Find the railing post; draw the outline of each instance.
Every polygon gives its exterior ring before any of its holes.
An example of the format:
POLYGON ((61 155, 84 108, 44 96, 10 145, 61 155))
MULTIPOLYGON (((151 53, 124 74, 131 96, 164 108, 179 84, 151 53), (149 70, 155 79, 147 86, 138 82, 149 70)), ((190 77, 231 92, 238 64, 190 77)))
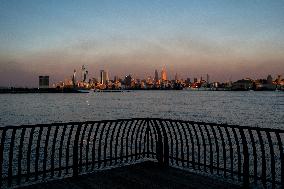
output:
POLYGON ((163 122, 160 122, 161 125, 161 127, 158 126, 157 121, 158 120, 154 120, 154 124, 156 128, 158 137, 158 140, 156 146, 156 151, 158 163, 162 166, 165 167, 169 166, 169 151, 168 140, 164 126, 164 125, 161 124, 163 122), (163 132, 163 137, 162 135, 163 132))
POLYGON ((2 177, 3 173, 3 164, 4 158, 3 160, 4 156, 3 158, 5 144, 6 134, 7 129, 5 127, 2 131, 1 141, 0 146, 0 187, 1 189, 3 184, 2 180, 3 181, 2 177))
POLYGON ((244 130, 243 129, 239 129, 242 141, 243 149, 243 158, 244 156, 243 163, 243 187, 245 188, 249 188, 249 181, 250 183, 249 178, 249 156, 247 142, 244 132, 244 130))
POLYGON ((1 187, 2 185, 2 173, 3 159, 3 148, 1 144, 0 145, 0 188, 3 188, 1 187))
POLYGON ((79 143, 79 139, 80 133, 82 126, 82 125, 83 124, 79 123, 77 128, 74 141, 73 154, 73 177, 77 177, 79 174, 79 170, 78 170, 79 168, 78 163, 79 157, 78 159, 79 153, 78 155, 79 148, 78 150, 79 143))

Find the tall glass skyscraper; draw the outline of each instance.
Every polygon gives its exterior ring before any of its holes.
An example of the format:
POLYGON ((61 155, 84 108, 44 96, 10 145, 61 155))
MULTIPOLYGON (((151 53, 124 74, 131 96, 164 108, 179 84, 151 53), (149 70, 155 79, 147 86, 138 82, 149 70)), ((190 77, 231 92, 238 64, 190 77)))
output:
POLYGON ((103 84, 107 84, 108 80, 109 80, 108 73, 107 71, 103 70, 101 70, 100 73, 100 83, 103 84))

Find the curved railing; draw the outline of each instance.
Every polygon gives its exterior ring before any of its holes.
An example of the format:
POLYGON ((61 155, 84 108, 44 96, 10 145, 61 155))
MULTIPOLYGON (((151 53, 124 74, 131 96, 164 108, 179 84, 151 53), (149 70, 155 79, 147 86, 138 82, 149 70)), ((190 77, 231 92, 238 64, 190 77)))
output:
POLYGON ((241 183, 246 187, 253 183, 260 184, 267 188, 280 188, 284 186, 284 161, 283 150, 284 130, 227 125, 166 119, 144 118, 138 119, 131 119, 64 123, 32 125, 8 126, 0 128, 1 145, 0 150, 0 180, 1 187, 10 187, 64 177, 76 177, 77 175, 103 169, 144 161, 156 161, 163 166, 171 166, 209 174, 236 181, 241 183))

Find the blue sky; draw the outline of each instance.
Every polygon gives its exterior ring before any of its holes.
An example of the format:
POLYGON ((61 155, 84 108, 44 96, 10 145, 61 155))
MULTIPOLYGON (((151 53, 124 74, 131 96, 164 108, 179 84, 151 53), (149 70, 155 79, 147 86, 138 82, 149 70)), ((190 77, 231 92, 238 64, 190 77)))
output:
POLYGON ((59 1, 53 0, 0 0, 0 73, 1 85, 14 84, 20 85, 36 83, 37 74, 50 74, 54 80, 63 79, 71 75, 73 69, 83 64, 87 65, 90 71, 96 78, 100 69, 108 69, 112 75, 123 75, 129 73, 142 77, 153 74, 153 69, 160 69, 165 65, 170 75, 174 75, 176 71, 183 77, 195 77, 208 73, 217 80, 225 80, 231 77, 235 79, 251 75, 253 77, 264 77, 268 74, 284 74, 284 57, 283 53, 284 45, 284 0, 211 0, 195 1, 181 0, 177 1, 167 0, 154 0, 150 1, 134 0, 113 0, 99 1, 93 0, 87 1, 63 0, 59 1), (11 78, 10 73, 20 73, 21 76, 11 78))

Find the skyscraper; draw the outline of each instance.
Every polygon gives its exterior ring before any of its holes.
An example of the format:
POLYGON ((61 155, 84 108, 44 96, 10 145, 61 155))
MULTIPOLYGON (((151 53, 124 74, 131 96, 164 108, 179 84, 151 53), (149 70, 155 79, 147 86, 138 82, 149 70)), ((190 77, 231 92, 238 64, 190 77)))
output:
POLYGON ((154 78, 155 82, 158 82, 159 80, 158 72, 159 71, 155 70, 155 77, 154 78))
POLYGON ((208 74, 207 73, 206 78, 207 76, 206 81, 208 85, 210 81, 209 80, 210 78, 208 74))
POLYGON ((272 84, 273 83, 273 79, 271 75, 268 75, 267 80, 267 84, 272 84))
POLYGON ((75 89, 76 85, 76 69, 74 69, 74 74, 73 72, 72 79, 73 86, 75 89))
POLYGON ((126 88, 127 88, 131 87, 132 79, 131 75, 130 74, 127 76, 125 76, 125 84, 126 88))
POLYGON ((106 71, 102 70, 100 70, 100 83, 103 84, 107 84, 107 83, 109 79, 108 77, 108 73, 106 71))
POLYGON ((167 80, 167 76, 165 68, 163 66, 161 73, 161 79, 162 81, 166 81, 167 80))
POLYGON ((177 72, 175 76, 175 81, 178 81, 179 80, 177 72))
POLYGON ((49 88, 49 76, 39 76, 39 88, 49 88))
POLYGON ((87 78, 88 72, 85 65, 82 65, 82 69, 81 67, 82 73, 82 81, 85 82, 87 78))

